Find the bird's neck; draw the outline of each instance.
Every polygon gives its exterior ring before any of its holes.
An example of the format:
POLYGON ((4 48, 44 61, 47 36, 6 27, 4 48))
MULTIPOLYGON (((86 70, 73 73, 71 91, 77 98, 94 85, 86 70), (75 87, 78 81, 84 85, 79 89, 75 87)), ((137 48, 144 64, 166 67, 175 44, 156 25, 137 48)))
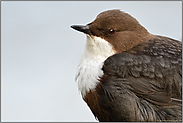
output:
POLYGON ((148 32, 143 34, 143 33, 136 34, 134 31, 125 31, 121 33, 122 37, 118 39, 121 39, 115 42, 112 42, 112 44, 116 51, 116 53, 118 53, 130 50, 132 48, 138 45, 148 41, 149 41, 151 37, 152 38, 155 36, 149 33, 148 32))
POLYGON ((110 56, 116 53, 114 51, 112 46, 106 41, 105 40, 98 37, 91 37, 87 35, 87 40, 84 53, 83 53, 78 69, 76 76, 76 80, 78 83, 78 87, 83 97, 90 91, 92 91, 96 87, 99 82, 99 78, 103 75, 102 66, 103 68, 103 62, 110 56))
POLYGON ((115 52, 112 45, 110 43, 103 39, 99 37, 93 36, 91 36, 87 35, 87 40, 85 48, 85 51, 83 55, 84 55, 84 58, 89 58, 90 56, 90 60, 99 60, 99 61, 103 59, 103 60, 112 55, 116 53, 115 52))

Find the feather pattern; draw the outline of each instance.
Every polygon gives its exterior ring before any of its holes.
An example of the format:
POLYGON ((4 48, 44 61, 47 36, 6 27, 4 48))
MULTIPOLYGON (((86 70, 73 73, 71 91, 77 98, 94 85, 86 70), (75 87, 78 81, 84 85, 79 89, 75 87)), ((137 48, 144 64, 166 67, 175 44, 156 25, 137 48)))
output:
POLYGON ((92 93, 88 93, 85 99, 95 116, 101 121, 182 121, 182 48, 181 50, 182 45, 181 42, 165 37, 157 36, 157 37, 141 44, 136 46, 130 50, 116 54, 112 56, 105 60, 102 70, 104 71, 104 76, 100 79, 101 83, 97 86, 96 91, 92 93), (91 105, 91 101, 93 103, 97 103, 97 107, 91 105), (93 93, 95 98, 90 98, 93 93))

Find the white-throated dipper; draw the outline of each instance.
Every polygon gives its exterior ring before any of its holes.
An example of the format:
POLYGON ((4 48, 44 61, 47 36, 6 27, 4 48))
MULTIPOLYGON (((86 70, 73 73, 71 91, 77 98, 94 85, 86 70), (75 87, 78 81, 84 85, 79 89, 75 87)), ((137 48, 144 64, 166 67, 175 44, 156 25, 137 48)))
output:
POLYGON ((106 11, 99 14, 94 21, 84 26, 76 25, 70 26, 74 29, 86 34, 87 38, 86 46, 80 62, 76 76, 76 81, 78 82, 78 86, 84 100, 90 108, 95 117, 100 121, 148 121, 159 122, 163 121, 182 122, 182 42, 166 37, 151 34, 134 18, 131 15, 116 9, 106 11))

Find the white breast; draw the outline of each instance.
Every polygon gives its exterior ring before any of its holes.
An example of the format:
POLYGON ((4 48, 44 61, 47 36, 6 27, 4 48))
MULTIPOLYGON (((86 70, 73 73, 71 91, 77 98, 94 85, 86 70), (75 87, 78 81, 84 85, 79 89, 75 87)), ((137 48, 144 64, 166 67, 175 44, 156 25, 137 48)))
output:
POLYGON ((81 92, 83 99, 87 92, 94 90, 97 85, 99 82, 99 78, 102 77, 103 73, 102 69, 103 65, 103 63, 107 58, 115 53, 115 52, 113 49, 111 44, 110 44, 106 41, 105 40, 98 37, 93 37, 95 36, 89 37, 91 36, 87 35, 87 40, 84 53, 83 53, 78 69, 76 76, 76 80, 78 83, 78 87, 81 92))

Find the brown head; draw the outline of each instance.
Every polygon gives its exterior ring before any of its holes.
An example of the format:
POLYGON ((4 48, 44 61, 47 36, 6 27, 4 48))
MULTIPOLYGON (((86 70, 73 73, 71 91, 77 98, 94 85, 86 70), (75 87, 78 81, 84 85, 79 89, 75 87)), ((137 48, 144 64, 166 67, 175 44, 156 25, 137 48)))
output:
POLYGON ((101 38, 105 40, 110 43, 113 47, 113 48, 117 53, 128 50, 137 45, 145 41, 149 35, 148 31, 141 25, 140 25, 138 21, 130 15, 117 9, 113 10, 110 10, 100 13, 93 22, 90 23, 85 26, 80 26, 76 25, 70 26, 75 29, 91 36, 91 37, 96 36, 101 38))

